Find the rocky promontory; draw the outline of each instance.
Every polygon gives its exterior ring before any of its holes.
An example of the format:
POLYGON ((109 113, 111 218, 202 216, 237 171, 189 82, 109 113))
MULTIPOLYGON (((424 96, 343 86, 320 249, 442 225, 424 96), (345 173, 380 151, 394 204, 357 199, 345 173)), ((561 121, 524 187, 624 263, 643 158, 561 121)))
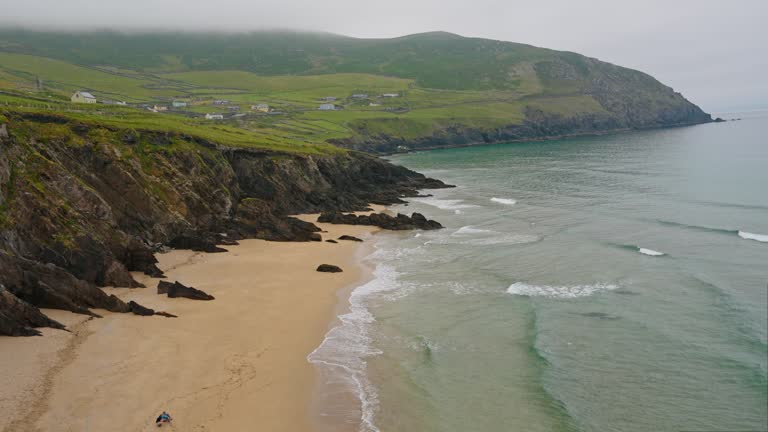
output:
POLYGON ((388 204, 403 202, 403 198, 416 195, 419 189, 447 187, 443 183, 369 155, 347 151, 290 153, 222 146, 213 141, 179 133, 137 130, 80 121, 62 115, 9 111, 0 113, 4 133, 0 138, 0 285, 4 286, 0 308, 0 334, 22 335, 35 334, 34 326, 60 327, 37 310, 38 306, 94 315, 92 307, 118 312, 131 312, 131 307, 116 297, 105 294, 99 286, 140 287, 129 272, 140 271, 154 277, 162 277, 153 253, 168 247, 189 248, 212 253, 245 237, 279 241, 311 241, 321 229, 288 214, 364 211, 369 203, 388 204))

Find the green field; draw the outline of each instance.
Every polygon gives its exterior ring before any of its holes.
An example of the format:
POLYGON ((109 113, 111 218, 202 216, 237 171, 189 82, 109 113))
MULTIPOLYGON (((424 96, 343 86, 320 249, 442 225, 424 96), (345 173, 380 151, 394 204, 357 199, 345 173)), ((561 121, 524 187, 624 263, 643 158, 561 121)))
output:
POLYGON ((240 34, 184 34, 52 33, 0 30, 0 104, 27 110, 60 111, 72 116, 86 116, 135 127, 189 131, 233 145, 287 149, 323 145, 327 140, 349 138, 356 142, 393 139, 399 142, 427 138, 451 130, 472 130, 483 133, 524 123, 530 113, 551 120, 600 118, 644 126, 657 124, 658 115, 699 109, 650 76, 573 53, 549 50, 525 45, 435 32, 390 39, 357 39, 334 35, 271 32, 240 34), (127 101, 132 107, 70 105, 69 96, 76 90, 88 90, 100 100, 127 101), (169 105, 175 98, 190 102, 188 107, 157 113, 147 111, 146 106, 169 105), (318 111, 322 98, 334 97, 338 111, 318 111), (250 111, 251 104, 268 103, 274 112, 269 115, 250 111), (212 105, 216 99, 226 99, 240 108, 237 116, 225 106, 212 105), (221 121, 204 121, 205 113, 223 113, 228 119, 221 121), (352 98, 352 94, 367 94, 367 99, 352 98), (386 93, 398 93, 398 97, 381 97, 386 93))

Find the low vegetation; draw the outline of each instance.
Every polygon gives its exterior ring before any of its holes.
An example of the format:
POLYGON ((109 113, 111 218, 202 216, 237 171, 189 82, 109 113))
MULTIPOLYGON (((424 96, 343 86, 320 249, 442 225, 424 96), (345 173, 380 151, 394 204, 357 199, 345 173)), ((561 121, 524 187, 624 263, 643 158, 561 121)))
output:
POLYGON ((446 33, 430 33, 391 39, 367 40, 332 35, 271 32, 227 35, 187 34, 48 33, 0 30, 0 104, 26 111, 57 111, 84 121, 97 118, 107 124, 193 134, 228 145, 278 149, 284 151, 328 152, 325 142, 362 142, 387 140, 400 143, 422 141, 454 131, 473 131, 473 136, 499 136, 490 140, 505 139, 510 134, 496 132, 532 122, 559 123, 564 127, 527 130, 522 136, 538 137, 556 134, 588 132, 593 128, 655 127, 661 125, 705 121, 704 113, 673 91, 646 74, 605 63, 573 53, 555 51, 519 44, 458 36, 446 33), (100 102, 125 101, 129 106, 70 104, 69 97, 76 89, 92 92, 100 102), (269 104, 269 114, 250 109, 253 104, 269 104), (205 120, 207 113, 224 114, 225 120, 205 120), (320 103, 334 103, 336 110, 318 111, 320 103), (187 106, 172 108, 173 100, 183 100, 187 106), (171 107, 168 111, 151 112, 155 106, 171 107))

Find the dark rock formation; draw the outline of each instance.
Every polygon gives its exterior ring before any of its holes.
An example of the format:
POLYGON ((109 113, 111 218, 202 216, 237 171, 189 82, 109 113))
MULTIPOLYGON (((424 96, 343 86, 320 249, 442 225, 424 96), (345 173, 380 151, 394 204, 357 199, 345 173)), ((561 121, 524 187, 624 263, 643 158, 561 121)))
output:
POLYGON ((352 241, 359 242, 363 242, 363 240, 354 236, 347 235, 343 235, 338 238, 340 240, 352 241))
POLYGON ((429 220, 420 213, 413 213, 410 217, 403 214, 397 214, 397 216, 393 217, 384 213, 375 213, 368 215, 345 214, 340 212, 327 212, 320 215, 317 222, 325 223, 355 225, 368 225, 390 230, 407 230, 418 229, 431 230, 443 228, 441 224, 433 220, 429 220))
POLYGON ((49 318, 40 312, 39 309, 18 298, 7 290, 4 286, 0 285, 0 335, 17 336, 25 336, 40 335, 40 332, 33 327, 49 327, 63 329, 63 325, 49 318))
POLYGON ((94 284, 77 278, 63 269, 52 264, 44 264, 22 258, 0 251, 0 277, 3 282, 0 289, 3 298, 0 303, 0 334, 17 335, 31 335, 37 332, 29 327, 43 327, 64 328, 61 324, 46 317, 39 311, 38 307, 61 309, 97 317, 90 309, 99 308, 122 313, 132 312, 132 308, 114 295, 108 295, 94 284))
POLYGON ((177 281, 173 283, 160 280, 157 289, 158 294, 166 294, 170 298, 184 297, 195 300, 215 300, 214 296, 208 294, 201 290, 192 287, 188 287, 182 284, 177 281))
POLYGON ((159 311, 155 312, 155 315, 161 316, 169 318, 176 318, 179 316, 163 311, 159 311))
POLYGON ((129 305, 97 288, 101 286, 140 287, 129 271, 140 271, 155 277, 163 277, 153 254, 166 246, 212 252, 225 250, 215 245, 232 244, 243 238, 258 238, 277 241, 310 241, 318 238, 319 227, 287 215, 322 211, 356 211, 365 209, 370 202, 390 204, 418 194, 417 190, 447 185, 375 157, 353 152, 328 155, 290 154, 243 148, 226 148, 202 138, 167 132, 122 129, 54 114, 16 112, 5 110, 0 113, 7 132, 0 140, 0 281, 12 295, 32 306, 63 309, 95 316, 91 308, 102 308, 117 312, 131 312, 129 305))
POLYGON ((151 316, 155 315, 174 318, 178 316, 162 311, 155 311, 152 309, 143 306, 133 301, 129 301, 128 305, 132 313, 137 315, 144 316, 151 316))
POLYGON ((339 267, 334 265, 326 264, 321 264, 321 265, 317 267, 316 271, 321 272, 327 272, 334 273, 343 272, 343 270, 339 267))
POLYGON ((334 243, 334 244, 338 243, 337 241, 332 239, 327 239, 329 240, 324 240, 329 243, 334 243))
POLYGON ((134 301, 129 301, 128 304, 130 311, 134 314, 142 316, 151 316, 155 314, 155 310, 142 306, 134 301))
POLYGON ((322 240, 323 240, 321 235, 317 233, 311 233, 309 239, 311 240, 309 241, 322 242, 322 240))
POLYGON ((168 244, 169 247, 176 249, 190 249, 194 251, 210 253, 216 253, 227 252, 227 250, 219 247, 211 240, 204 235, 196 234, 198 235, 181 235, 171 240, 168 244))

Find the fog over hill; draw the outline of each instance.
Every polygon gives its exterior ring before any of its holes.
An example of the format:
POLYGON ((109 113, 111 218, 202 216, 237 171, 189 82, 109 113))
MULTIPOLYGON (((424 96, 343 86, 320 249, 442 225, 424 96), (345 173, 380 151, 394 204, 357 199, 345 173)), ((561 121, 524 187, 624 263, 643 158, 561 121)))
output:
POLYGON ((247 31, 280 28, 315 30, 361 37, 391 37, 436 30, 446 30, 464 35, 527 43, 539 46, 576 52, 647 72, 686 95, 709 111, 768 106, 768 83, 760 77, 768 65, 768 57, 755 54, 763 50, 762 44, 768 37, 763 23, 768 19, 768 3, 760 0, 741 0, 727 5, 711 0, 624 2, 597 0, 575 3, 565 0, 548 0, 540 2, 481 0, 470 2, 445 2, 436 0, 373 2, 334 0, 319 2, 292 0, 280 2, 229 0, 216 2, 162 1, 137 0, 69 1, 42 0, 33 2, 0 1, 0 25, 19 25, 40 29, 115 29, 124 30, 247 31))

